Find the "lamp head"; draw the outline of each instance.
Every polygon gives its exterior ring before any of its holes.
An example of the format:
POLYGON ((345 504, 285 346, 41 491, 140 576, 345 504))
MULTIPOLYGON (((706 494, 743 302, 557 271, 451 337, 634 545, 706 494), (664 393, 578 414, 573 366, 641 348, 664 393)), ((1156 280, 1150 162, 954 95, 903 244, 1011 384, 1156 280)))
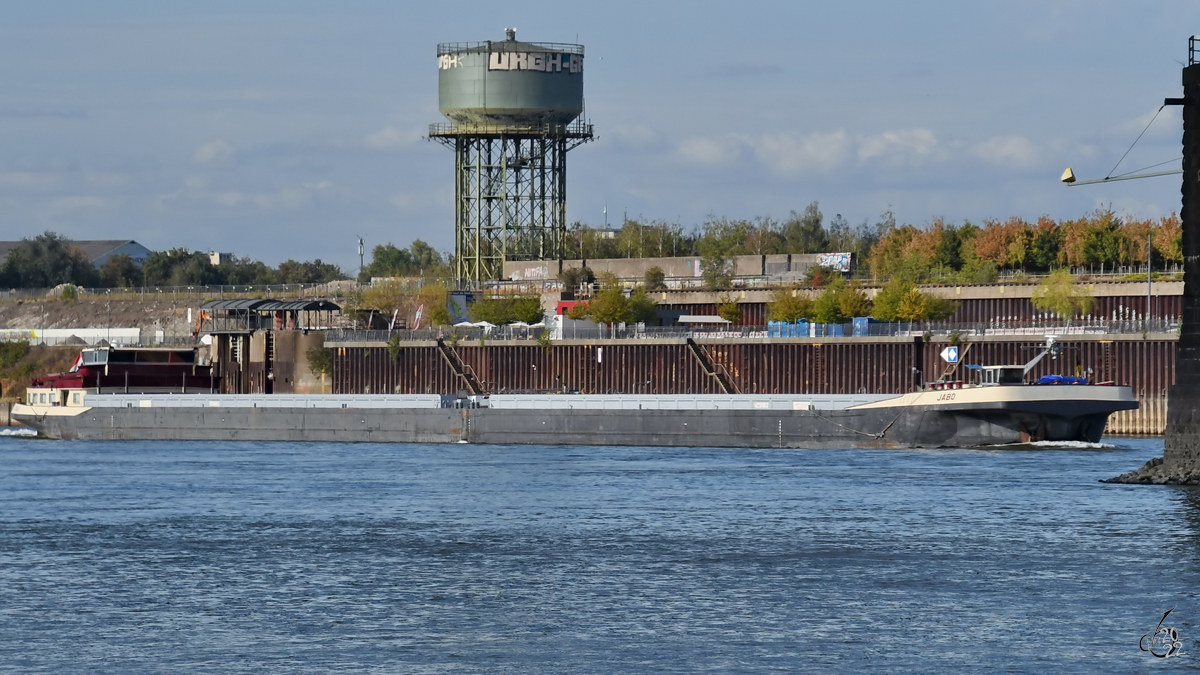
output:
POLYGON ((1063 173, 1060 180, 1065 183, 1070 184, 1076 182, 1076 179, 1071 168, 1069 166, 1063 173))

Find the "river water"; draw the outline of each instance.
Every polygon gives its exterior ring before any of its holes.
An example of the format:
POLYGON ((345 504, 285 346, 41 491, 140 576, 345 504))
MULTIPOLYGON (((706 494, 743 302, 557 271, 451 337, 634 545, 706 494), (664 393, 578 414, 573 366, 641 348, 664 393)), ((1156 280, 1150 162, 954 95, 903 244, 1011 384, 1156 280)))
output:
POLYGON ((65 442, 0 437, 0 671, 78 673, 339 672, 385 673, 900 672, 1152 672, 1200 669, 1200 490, 1098 483, 1161 453, 1162 439, 1108 439, 1108 447, 919 451, 674 449, 453 445, 65 442), (1177 627, 1186 654, 1162 660, 1138 649, 1138 641, 1173 606, 1165 625, 1177 627))

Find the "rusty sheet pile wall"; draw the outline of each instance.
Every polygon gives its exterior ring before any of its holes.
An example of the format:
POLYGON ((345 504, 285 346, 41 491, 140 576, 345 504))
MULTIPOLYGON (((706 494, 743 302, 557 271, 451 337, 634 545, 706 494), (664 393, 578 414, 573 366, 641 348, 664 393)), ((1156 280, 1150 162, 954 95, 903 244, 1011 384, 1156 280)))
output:
MULTIPOLYGON (((651 343, 556 344, 548 348, 535 343, 519 345, 458 346, 456 352, 491 393, 565 390, 593 393, 721 394, 717 381, 707 374, 683 341, 659 341, 651 343)), ((724 367, 742 393, 902 393, 909 390, 914 357, 911 342, 826 344, 701 342, 714 361, 724 367)), ((336 347, 333 377, 334 393, 455 393, 463 387, 436 348, 423 342, 395 349, 395 358, 387 346, 336 347)))
MULTIPOLYGON (((649 342, 557 343, 547 347, 534 342, 456 346, 455 351, 489 393, 507 393, 564 390, 588 393, 671 394, 716 394, 722 391, 682 340, 649 342)), ((817 343, 698 341, 714 362, 726 370, 741 393, 819 394, 902 393, 912 390, 914 381, 939 379, 949 368, 938 356, 947 343, 931 341, 915 350, 911 341, 854 341, 817 343)), ((1174 382, 1175 342, 1171 340, 1068 341, 1057 359, 1044 358, 1032 375, 1091 373, 1092 379, 1131 385, 1142 409, 1114 414, 1109 422, 1111 433, 1161 433, 1165 426, 1167 388, 1174 382)), ((466 388, 432 342, 401 343, 395 350, 383 345, 334 347, 333 393, 453 394, 466 388)), ((1015 364, 1027 362, 1043 346, 1041 340, 976 342, 964 354, 964 363, 1015 364)), ((949 379, 966 379, 965 369, 949 379)))

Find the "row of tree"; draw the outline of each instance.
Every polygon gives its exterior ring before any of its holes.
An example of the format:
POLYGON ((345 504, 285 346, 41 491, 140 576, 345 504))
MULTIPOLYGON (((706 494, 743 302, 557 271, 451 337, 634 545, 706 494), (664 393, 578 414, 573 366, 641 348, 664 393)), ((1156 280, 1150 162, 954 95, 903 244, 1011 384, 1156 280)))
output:
MULTIPOLYGON (((449 325, 454 314, 467 313, 472 321, 486 321, 498 326, 518 322, 535 325, 543 320, 544 312, 540 295, 526 295, 482 296, 467 307, 451 307, 449 288, 443 283, 393 278, 380 281, 352 293, 344 302, 343 311, 352 315, 362 324, 378 328, 411 328, 449 325)), ((578 303, 568 313, 568 318, 587 319, 607 324, 649 322, 655 321, 656 303, 642 285, 627 293, 616 277, 606 273, 599 278, 600 288, 586 301, 578 303)))
MULTIPOLYGON (((838 213, 827 224, 817 201, 781 220, 764 217, 748 220, 711 217, 688 232, 681 225, 659 221, 626 220, 616 231, 576 223, 565 238, 565 258, 592 258, 700 256, 704 279, 711 288, 729 288, 731 261, 734 256, 791 253, 851 252, 857 255, 860 275, 883 281, 898 276, 911 283, 940 279, 968 283, 993 281, 1002 270, 1048 271, 1060 267, 1130 267, 1151 261, 1155 266, 1182 263, 1182 227, 1175 213, 1155 220, 1120 217, 1110 209, 1097 210, 1078 219, 1058 221, 1044 217, 1032 223, 1019 218, 955 224, 938 219, 922 227, 897 223, 891 211, 874 221, 852 225, 838 213)), ((274 268, 251 258, 237 258, 214 266, 205 253, 179 248, 152 254, 140 267, 126 256, 113 256, 98 270, 65 237, 49 232, 23 241, 9 253, 0 271, 0 285, 11 287, 50 287, 65 283, 88 287, 101 286, 321 283, 347 277, 341 269, 319 259, 303 262, 288 260, 274 268)), ((451 278, 454 260, 418 238, 405 249, 390 243, 374 246, 370 262, 359 273, 360 282, 381 277, 451 278)))
POLYGON ((852 252, 865 260, 883 232, 896 227, 892 212, 885 212, 875 224, 866 221, 854 226, 838 213, 827 225, 818 203, 813 202, 800 212, 792 211, 783 221, 763 216, 752 220, 711 217, 688 231, 680 224, 657 220, 626 219, 620 228, 606 229, 575 223, 568 232, 565 242, 565 257, 569 259, 592 259, 695 256, 714 258, 729 258, 740 255, 759 255, 793 253, 852 252))
POLYGON ((1058 221, 1044 217, 1032 223, 1016 217, 1001 221, 986 220, 980 227, 969 222, 957 226, 938 219, 922 229, 908 224, 887 229, 872 247, 867 259, 869 269, 874 278, 885 279, 898 275, 914 280, 954 277, 963 282, 984 282, 994 280, 999 270, 1022 270, 1032 272, 1046 272, 1061 267, 1117 270, 1146 264, 1149 259, 1157 267, 1183 263, 1182 232, 1180 219, 1174 214, 1154 220, 1118 217, 1112 210, 1102 209, 1077 219, 1058 221))
MULTIPOLYGON (((348 278, 339 267, 319 259, 301 262, 290 259, 273 268, 260 261, 234 257, 217 265, 213 265, 208 255, 200 252, 178 248, 163 252, 154 252, 142 263, 140 285, 133 269, 128 270, 130 274, 129 283, 121 285, 172 286, 201 285, 250 285, 324 283, 348 278)), ((107 263, 100 271, 107 268, 107 263)))
POLYGON ((360 282, 367 283, 373 278, 400 277, 419 277, 439 279, 448 279, 453 275, 452 256, 442 254, 421 239, 415 239, 407 249, 398 248, 392 243, 377 245, 372 249, 370 262, 361 271, 358 278, 360 282))
POLYGON ((214 266, 206 253, 178 248, 167 251, 151 253, 140 266, 128 255, 112 255, 98 268, 92 265, 86 254, 63 236, 49 232, 32 238, 24 239, 9 252, 0 270, 0 287, 17 288, 45 288, 68 284, 84 287, 110 287, 216 285, 247 285, 321 283, 348 278, 338 266, 318 260, 304 261, 287 260, 274 268, 251 258, 235 258, 214 266))
POLYGON ((813 298, 805 290, 784 288, 776 289, 768 306, 768 319, 774 321, 794 322, 803 320, 821 323, 844 323, 855 317, 869 317, 888 322, 902 321, 941 320, 948 318, 957 311, 958 303, 921 292, 912 282, 898 277, 892 279, 876 295, 873 301, 857 286, 839 277, 835 277, 813 298))
POLYGON ((591 258, 700 256, 706 284, 713 288, 728 287, 729 259, 739 255, 853 252, 859 262, 859 275, 883 281, 899 274, 910 281, 949 279, 962 283, 983 283, 995 280, 1001 271, 1014 270, 1043 273, 1059 267, 1115 269, 1145 264, 1149 256, 1156 267, 1182 263, 1182 227, 1175 213, 1155 220, 1119 216, 1110 209, 1100 209, 1076 219, 1057 221, 1045 216, 1032 223, 1020 218, 953 224, 939 218, 924 226, 898 224, 890 210, 875 221, 852 225, 839 214, 827 222, 816 201, 781 221, 766 217, 744 221, 712 216, 690 231, 677 224, 660 221, 625 220, 619 229, 607 230, 576 223, 566 239, 566 258, 591 258))
MULTIPOLYGON (((920 291, 914 283, 900 276, 892 277, 871 300, 857 284, 836 275, 817 292, 801 287, 776 289, 768 306, 768 320, 792 322, 844 323, 855 317, 868 317, 887 322, 935 321, 949 319, 957 310, 958 302, 920 291)), ((406 328, 448 325, 452 320, 448 286, 440 283, 423 283, 391 278, 356 292, 347 299, 344 310, 358 317, 366 326, 406 328)), ((566 313, 569 319, 588 319, 605 324, 652 322, 656 319, 656 302, 643 284, 627 291, 615 276, 604 272, 598 280, 600 287, 590 298, 575 305, 566 313)), ((1042 281, 1033 294, 1032 302, 1040 310, 1056 314, 1066 320, 1088 314, 1094 301, 1087 287, 1077 283, 1067 269, 1059 269, 1042 281)), ((501 325, 517 322, 536 324, 544 317, 539 296, 485 296, 468 307, 471 320, 501 325)), ((736 298, 722 298, 717 311, 724 318, 738 323, 742 318, 736 298)), ((458 314, 463 308, 454 308, 458 314)))
MULTIPOLYGON (((775 290, 768 305, 768 319, 772 321, 812 321, 822 323, 843 323, 854 317, 868 317, 887 322, 905 322, 949 319, 957 310, 958 302, 921 292, 910 279, 898 275, 891 278, 871 300, 855 285, 837 276, 814 297, 805 289, 780 288, 775 290)), ((1032 302, 1039 310, 1054 314, 1067 321, 1090 314, 1094 301, 1090 288, 1076 282, 1069 270, 1060 268, 1041 281, 1032 296, 1032 302)), ((736 311, 728 301, 721 306, 722 317, 733 320, 736 311)))

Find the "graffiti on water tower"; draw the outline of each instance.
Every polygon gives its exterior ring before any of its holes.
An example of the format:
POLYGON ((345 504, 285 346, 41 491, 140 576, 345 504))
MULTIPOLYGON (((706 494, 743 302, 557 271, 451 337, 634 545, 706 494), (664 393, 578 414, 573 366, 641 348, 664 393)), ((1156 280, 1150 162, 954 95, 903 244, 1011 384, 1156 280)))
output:
MULTIPOLYGON (((527 71, 553 73, 564 72, 571 74, 582 74, 583 62, 582 55, 551 52, 490 52, 488 58, 488 71, 527 71)), ((438 57, 439 70, 446 70, 468 66, 465 54, 445 54, 438 57)))
POLYGON ((571 74, 581 74, 583 60, 581 55, 539 52, 524 53, 520 52, 493 52, 489 54, 488 70, 508 71, 567 72, 571 74))

